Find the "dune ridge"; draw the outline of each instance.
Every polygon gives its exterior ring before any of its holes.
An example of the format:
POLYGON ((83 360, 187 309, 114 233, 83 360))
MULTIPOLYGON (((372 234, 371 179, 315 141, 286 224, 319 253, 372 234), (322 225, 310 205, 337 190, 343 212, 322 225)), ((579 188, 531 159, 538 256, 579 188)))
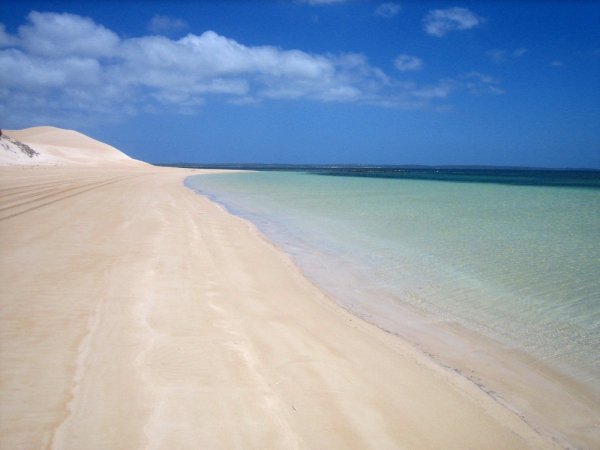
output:
POLYGON ((111 146, 93 139, 73 130, 68 130, 47 126, 40 126, 19 130, 2 130, 3 134, 24 144, 33 149, 37 154, 33 156, 11 152, 8 148, 0 146, 0 165, 46 165, 69 166, 107 166, 122 165, 134 167, 143 167, 149 164, 131 158, 124 153, 111 146))

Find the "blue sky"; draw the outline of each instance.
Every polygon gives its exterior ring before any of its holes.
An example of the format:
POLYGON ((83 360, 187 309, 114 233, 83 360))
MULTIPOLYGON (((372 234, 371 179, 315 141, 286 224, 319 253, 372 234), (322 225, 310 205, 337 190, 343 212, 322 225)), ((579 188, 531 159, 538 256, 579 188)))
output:
POLYGON ((117 147, 133 157, 152 162, 214 162, 420 164, 461 164, 600 168, 600 2, 430 2, 312 1, 128 2, 2 2, 0 10, 0 126, 7 129, 46 125, 75 129, 117 147))

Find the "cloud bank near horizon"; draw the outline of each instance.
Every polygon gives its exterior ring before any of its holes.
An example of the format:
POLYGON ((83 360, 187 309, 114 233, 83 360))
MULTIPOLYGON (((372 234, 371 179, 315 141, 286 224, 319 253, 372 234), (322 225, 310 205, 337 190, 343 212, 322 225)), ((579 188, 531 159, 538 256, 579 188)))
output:
MULTIPOLYGON (((208 101, 221 101, 234 104, 256 103, 267 100, 304 100, 322 102, 349 102, 410 109, 435 107, 434 99, 446 99, 451 92, 463 88, 466 93, 473 89, 459 79, 445 78, 434 85, 420 85, 414 82, 390 77, 382 70, 370 65, 366 56, 358 53, 338 54, 310 54, 296 49, 286 50, 273 46, 247 46, 209 30, 200 35, 190 34, 178 40, 159 35, 124 38, 91 19, 71 14, 33 12, 29 14, 27 23, 19 27, 17 35, 6 34, 4 26, 0 24, 0 100, 0 116, 11 123, 33 113, 41 120, 47 117, 55 122, 62 117, 97 117, 103 120, 118 120, 143 112, 193 113, 208 101)), ((419 58, 401 54, 394 63, 401 72, 420 70, 424 64, 419 58)), ((174 18, 157 18, 155 30, 186 25, 174 18)), ((478 92, 486 92, 487 81, 481 77, 478 92)))

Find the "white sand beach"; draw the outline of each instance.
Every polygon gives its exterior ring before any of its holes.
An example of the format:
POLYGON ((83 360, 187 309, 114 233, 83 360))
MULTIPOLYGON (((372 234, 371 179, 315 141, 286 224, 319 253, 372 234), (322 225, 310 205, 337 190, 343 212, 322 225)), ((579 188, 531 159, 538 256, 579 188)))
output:
POLYGON ((43 127, 3 133, 26 144, 41 155, 30 157, 4 148, 0 179, 0 448, 13 449, 238 449, 364 449, 522 449, 563 448, 454 371, 434 364, 405 342, 348 313, 305 278, 287 255, 268 241, 249 223, 183 186, 184 178, 203 171, 155 167, 132 159, 117 150, 72 131, 43 127))

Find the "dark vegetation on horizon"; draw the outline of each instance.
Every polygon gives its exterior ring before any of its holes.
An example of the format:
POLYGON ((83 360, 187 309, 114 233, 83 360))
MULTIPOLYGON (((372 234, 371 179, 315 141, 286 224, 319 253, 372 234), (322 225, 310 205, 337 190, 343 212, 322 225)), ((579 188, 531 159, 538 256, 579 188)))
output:
POLYGON ((190 168, 244 170, 265 171, 286 171, 303 172, 318 175, 333 176, 405 179, 415 179, 441 181, 490 183, 520 185, 600 188, 600 170, 590 169, 553 169, 518 167, 472 166, 424 166, 416 165, 388 166, 340 164, 336 165, 305 165, 283 164, 212 164, 174 163, 172 164, 154 164, 158 166, 190 168))

